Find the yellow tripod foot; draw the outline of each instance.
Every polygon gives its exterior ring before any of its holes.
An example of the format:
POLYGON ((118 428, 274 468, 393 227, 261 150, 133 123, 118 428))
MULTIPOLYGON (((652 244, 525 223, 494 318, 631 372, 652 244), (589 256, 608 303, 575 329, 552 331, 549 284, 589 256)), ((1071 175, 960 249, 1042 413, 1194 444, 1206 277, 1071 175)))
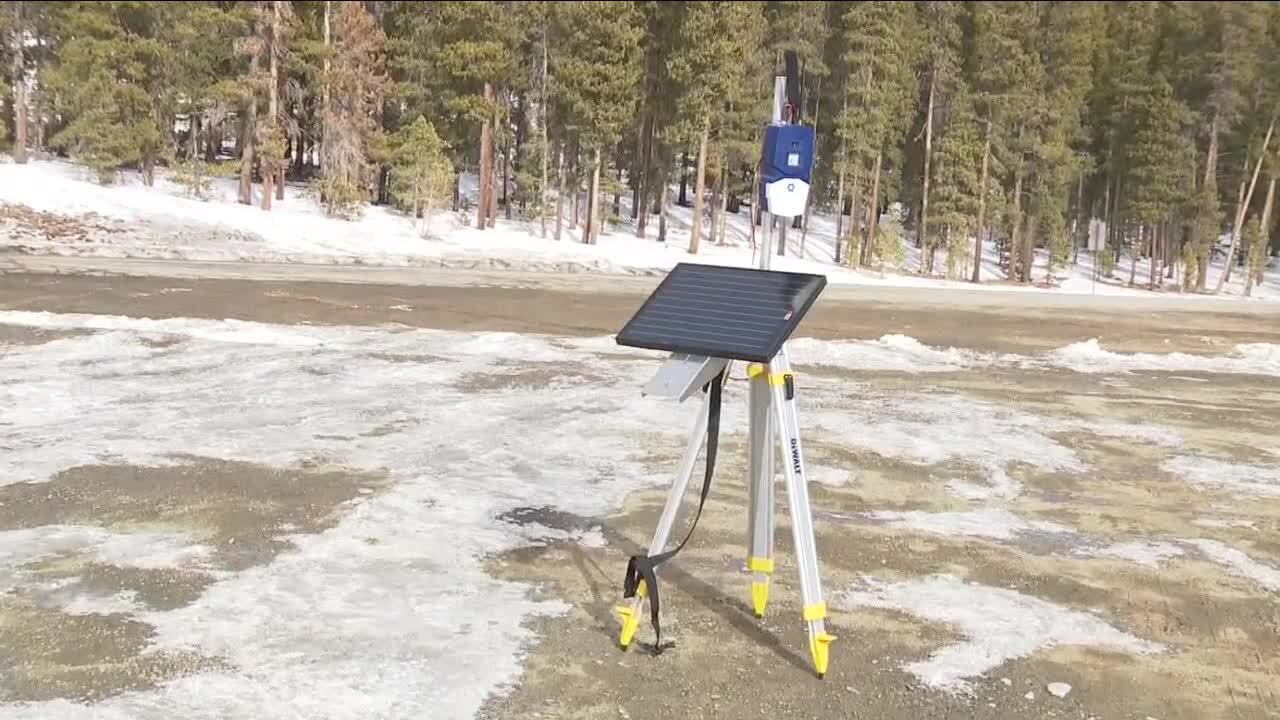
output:
POLYGON ((821 632, 811 639, 811 654, 814 668, 819 679, 824 678, 827 671, 829 660, 829 645, 837 638, 825 632, 821 632))
MULTIPOLYGON (((615 612, 621 623, 621 628, 619 638, 619 647, 625 651, 632 642, 638 630, 640 617, 633 605, 620 605, 615 608, 615 612)), ((645 583, 642 579, 636 589, 636 597, 641 598, 647 597, 647 588, 645 583)))
POLYGON ((758 618, 763 618, 768 604, 770 588, 769 582, 767 580, 763 582, 752 582, 752 597, 755 616, 758 618))
POLYGON ((617 606, 615 612, 621 621, 622 625, 619 637, 619 645, 621 649, 625 651, 629 646, 633 640, 639 625, 639 616, 631 606, 617 606))

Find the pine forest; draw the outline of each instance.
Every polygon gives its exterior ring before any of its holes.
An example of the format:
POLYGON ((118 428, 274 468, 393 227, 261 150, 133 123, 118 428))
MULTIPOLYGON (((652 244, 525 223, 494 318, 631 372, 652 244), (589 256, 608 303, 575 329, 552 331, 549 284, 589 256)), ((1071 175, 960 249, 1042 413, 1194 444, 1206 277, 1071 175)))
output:
POLYGON ((368 203, 390 205, 427 223, 434 211, 466 212, 473 228, 491 228, 498 217, 527 219, 538 238, 557 239, 580 225, 582 242, 594 243, 626 213, 638 238, 663 242, 672 205, 693 208, 688 253, 721 239, 726 217, 756 213, 758 151, 786 50, 796 51, 801 63, 801 103, 787 112, 817 129, 816 166, 808 212, 780 231, 803 237, 813 212, 835 217, 837 263, 869 267, 913 245, 914 272, 976 282, 983 248, 994 248, 1010 282, 1036 283, 1032 258, 1047 255, 1049 267, 1072 265, 1085 250, 1133 286, 1208 293, 1258 284, 1277 245, 1275 210, 1280 162, 1280 4, 1272 2, 351 2, 274 0, 254 2, 5 2, 0 22, 7 82, 0 98, 0 142, 18 164, 34 151, 53 153, 92 168, 103 185, 127 168, 150 180, 161 167, 198 193, 213 178, 238 179, 241 200, 269 212, 289 188, 305 185, 331 217, 352 218, 368 203), (475 197, 463 195, 463 177, 474 179, 475 197), (1226 272, 1210 275, 1210 262, 1225 263, 1226 272))

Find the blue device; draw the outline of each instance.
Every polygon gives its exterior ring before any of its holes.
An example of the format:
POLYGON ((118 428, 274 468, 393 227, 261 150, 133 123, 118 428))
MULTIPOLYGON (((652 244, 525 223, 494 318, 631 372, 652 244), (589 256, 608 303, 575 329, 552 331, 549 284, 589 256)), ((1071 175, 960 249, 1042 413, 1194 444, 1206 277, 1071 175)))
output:
POLYGON ((813 127, 803 125, 771 124, 766 127, 761 168, 761 184, 767 209, 772 214, 782 217, 794 217, 803 213, 809 190, 812 169, 815 136, 813 127))

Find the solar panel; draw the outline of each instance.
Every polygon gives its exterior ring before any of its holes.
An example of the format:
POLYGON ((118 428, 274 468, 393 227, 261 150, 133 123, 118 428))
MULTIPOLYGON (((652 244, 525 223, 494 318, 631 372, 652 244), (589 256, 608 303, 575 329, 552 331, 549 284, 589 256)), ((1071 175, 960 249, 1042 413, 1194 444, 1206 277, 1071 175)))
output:
POLYGON ((743 361, 770 362, 794 330, 826 284, 826 276, 820 275, 683 263, 674 267, 616 337, 619 345, 743 361))

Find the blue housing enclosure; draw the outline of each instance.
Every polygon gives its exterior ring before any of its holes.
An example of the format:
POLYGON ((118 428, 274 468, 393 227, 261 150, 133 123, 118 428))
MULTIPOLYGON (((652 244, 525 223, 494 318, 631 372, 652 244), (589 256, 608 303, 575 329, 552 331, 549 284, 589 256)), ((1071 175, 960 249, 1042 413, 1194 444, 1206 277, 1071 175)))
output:
POLYGON ((798 179, 810 183, 812 169, 815 135, 813 126, 797 125, 771 124, 766 127, 763 146, 761 187, 773 182, 785 179, 798 179))

